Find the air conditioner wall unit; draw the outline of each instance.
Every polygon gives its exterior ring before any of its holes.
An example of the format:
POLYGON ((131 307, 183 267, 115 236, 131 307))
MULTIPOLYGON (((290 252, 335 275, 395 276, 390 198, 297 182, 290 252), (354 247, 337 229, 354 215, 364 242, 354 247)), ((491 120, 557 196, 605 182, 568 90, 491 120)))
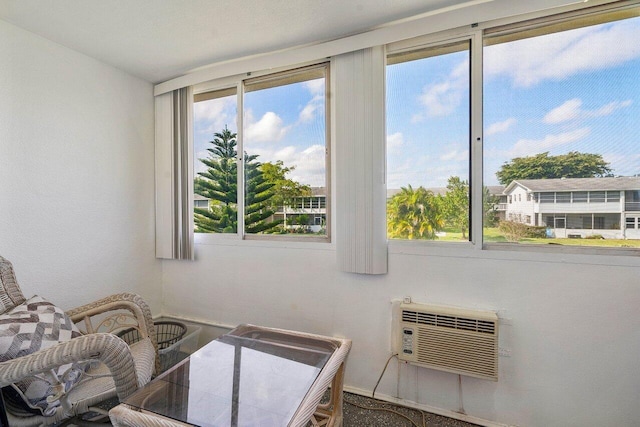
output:
POLYGON ((495 381, 498 381, 498 318, 495 312, 463 309, 449 307, 412 303, 401 303, 396 327, 400 330, 394 331, 399 359, 418 366, 495 381))

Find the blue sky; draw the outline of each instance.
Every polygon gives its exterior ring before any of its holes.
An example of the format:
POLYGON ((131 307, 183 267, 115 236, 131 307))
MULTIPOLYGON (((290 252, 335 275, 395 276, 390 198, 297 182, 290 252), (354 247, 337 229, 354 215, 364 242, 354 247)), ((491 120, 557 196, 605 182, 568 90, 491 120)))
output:
MULTIPOLYGON (((325 185, 325 135, 324 78, 245 93, 244 104, 245 108, 244 121, 244 150, 250 154, 257 154, 259 162, 264 162, 282 160, 287 167, 295 166, 295 170, 289 174, 289 178, 310 186, 319 187, 325 185)), ((196 103, 194 117, 194 149, 196 153, 196 159, 207 156, 205 151, 213 137, 213 133, 218 131, 226 125, 233 131, 237 131, 236 118, 236 96, 229 97, 196 103)), ((203 164, 197 161, 194 165, 197 172, 203 170, 203 164)))
MULTIPOLYGON (((640 45, 640 17, 617 22, 484 47, 484 153, 485 185, 497 185, 495 173, 503 163, 513 158, 548 151, 553 155, 576 151, 602 154, 617 176, 640 174, 640 45)), ((387 137, 388 189, 406 186, 445 187, 449 176, 455 175, 469 179, 469 56, 467 51, 387 66, 387 137)), ((312 186, 324 186, 324 88, 322 79, 282 87, 247 93, 245 99, 245 149, 263 161, 283 160, 286 166, 297 166, 291 178, 312 186)), ((208 140, 226 124, 235 131, 235 96, 195 104, 195 157, 202 157, 208 140)))

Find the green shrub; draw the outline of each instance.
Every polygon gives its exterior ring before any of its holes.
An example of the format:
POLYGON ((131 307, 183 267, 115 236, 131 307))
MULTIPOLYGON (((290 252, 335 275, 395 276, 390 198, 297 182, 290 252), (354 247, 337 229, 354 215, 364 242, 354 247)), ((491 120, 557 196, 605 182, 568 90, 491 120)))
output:
POLYGON ((546 238, 546 227, 537 226, 533 226, 513 221, 500 221, 498 228, 508 241, 516 242, 524 238, 546 238))
POLYGON ((604 237, 602 235, 598 234, 591 234, 593 235, 586 236, 585 239, 604 239, 604 237))

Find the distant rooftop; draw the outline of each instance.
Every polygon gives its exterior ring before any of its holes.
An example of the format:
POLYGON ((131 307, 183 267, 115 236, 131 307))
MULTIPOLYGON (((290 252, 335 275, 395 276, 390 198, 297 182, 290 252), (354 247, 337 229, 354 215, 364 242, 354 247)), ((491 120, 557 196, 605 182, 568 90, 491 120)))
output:
POLYGON ((506 191, 510 190, 514 185, 519 184, 524 187, 533 192, 550 191, 602 191, 609 190, 613 191, 640 190, 640 177, 605 177, 601 178, 572 178, 548 179, 516 180, 509 184, 505 190, 506 191))

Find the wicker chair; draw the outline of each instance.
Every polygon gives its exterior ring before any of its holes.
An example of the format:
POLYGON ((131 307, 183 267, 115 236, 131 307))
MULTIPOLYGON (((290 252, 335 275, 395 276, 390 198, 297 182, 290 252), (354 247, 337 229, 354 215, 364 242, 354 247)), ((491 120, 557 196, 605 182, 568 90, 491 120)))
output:
MULTIPOLYGON (((87 361, 100 361, 90 363, 75 386, 65 394, 59 395, 60 404, 52 415, 28 414, 8 405, 7 410, 9 426, 53 425, 74 416, 91 412, 107 414, 105 410, 91 406, 114 397, 122 400, 150 381, 153 373, 158 371, 159 363, 155 331, 149 307, 138 295, 123 293, 110 296, 86 305, 65 312, 83 335, 33 353, 0 363, 0 387, 4 387, 36 375, 48 372, 62 365, 87 361), (130 346, 113 333, 131 327, 137 328, 143 338, 130 346)), ((0 255, 0 304, 1 310, 23 304, 26 300, 19 287, 11 263, 0 255)))

